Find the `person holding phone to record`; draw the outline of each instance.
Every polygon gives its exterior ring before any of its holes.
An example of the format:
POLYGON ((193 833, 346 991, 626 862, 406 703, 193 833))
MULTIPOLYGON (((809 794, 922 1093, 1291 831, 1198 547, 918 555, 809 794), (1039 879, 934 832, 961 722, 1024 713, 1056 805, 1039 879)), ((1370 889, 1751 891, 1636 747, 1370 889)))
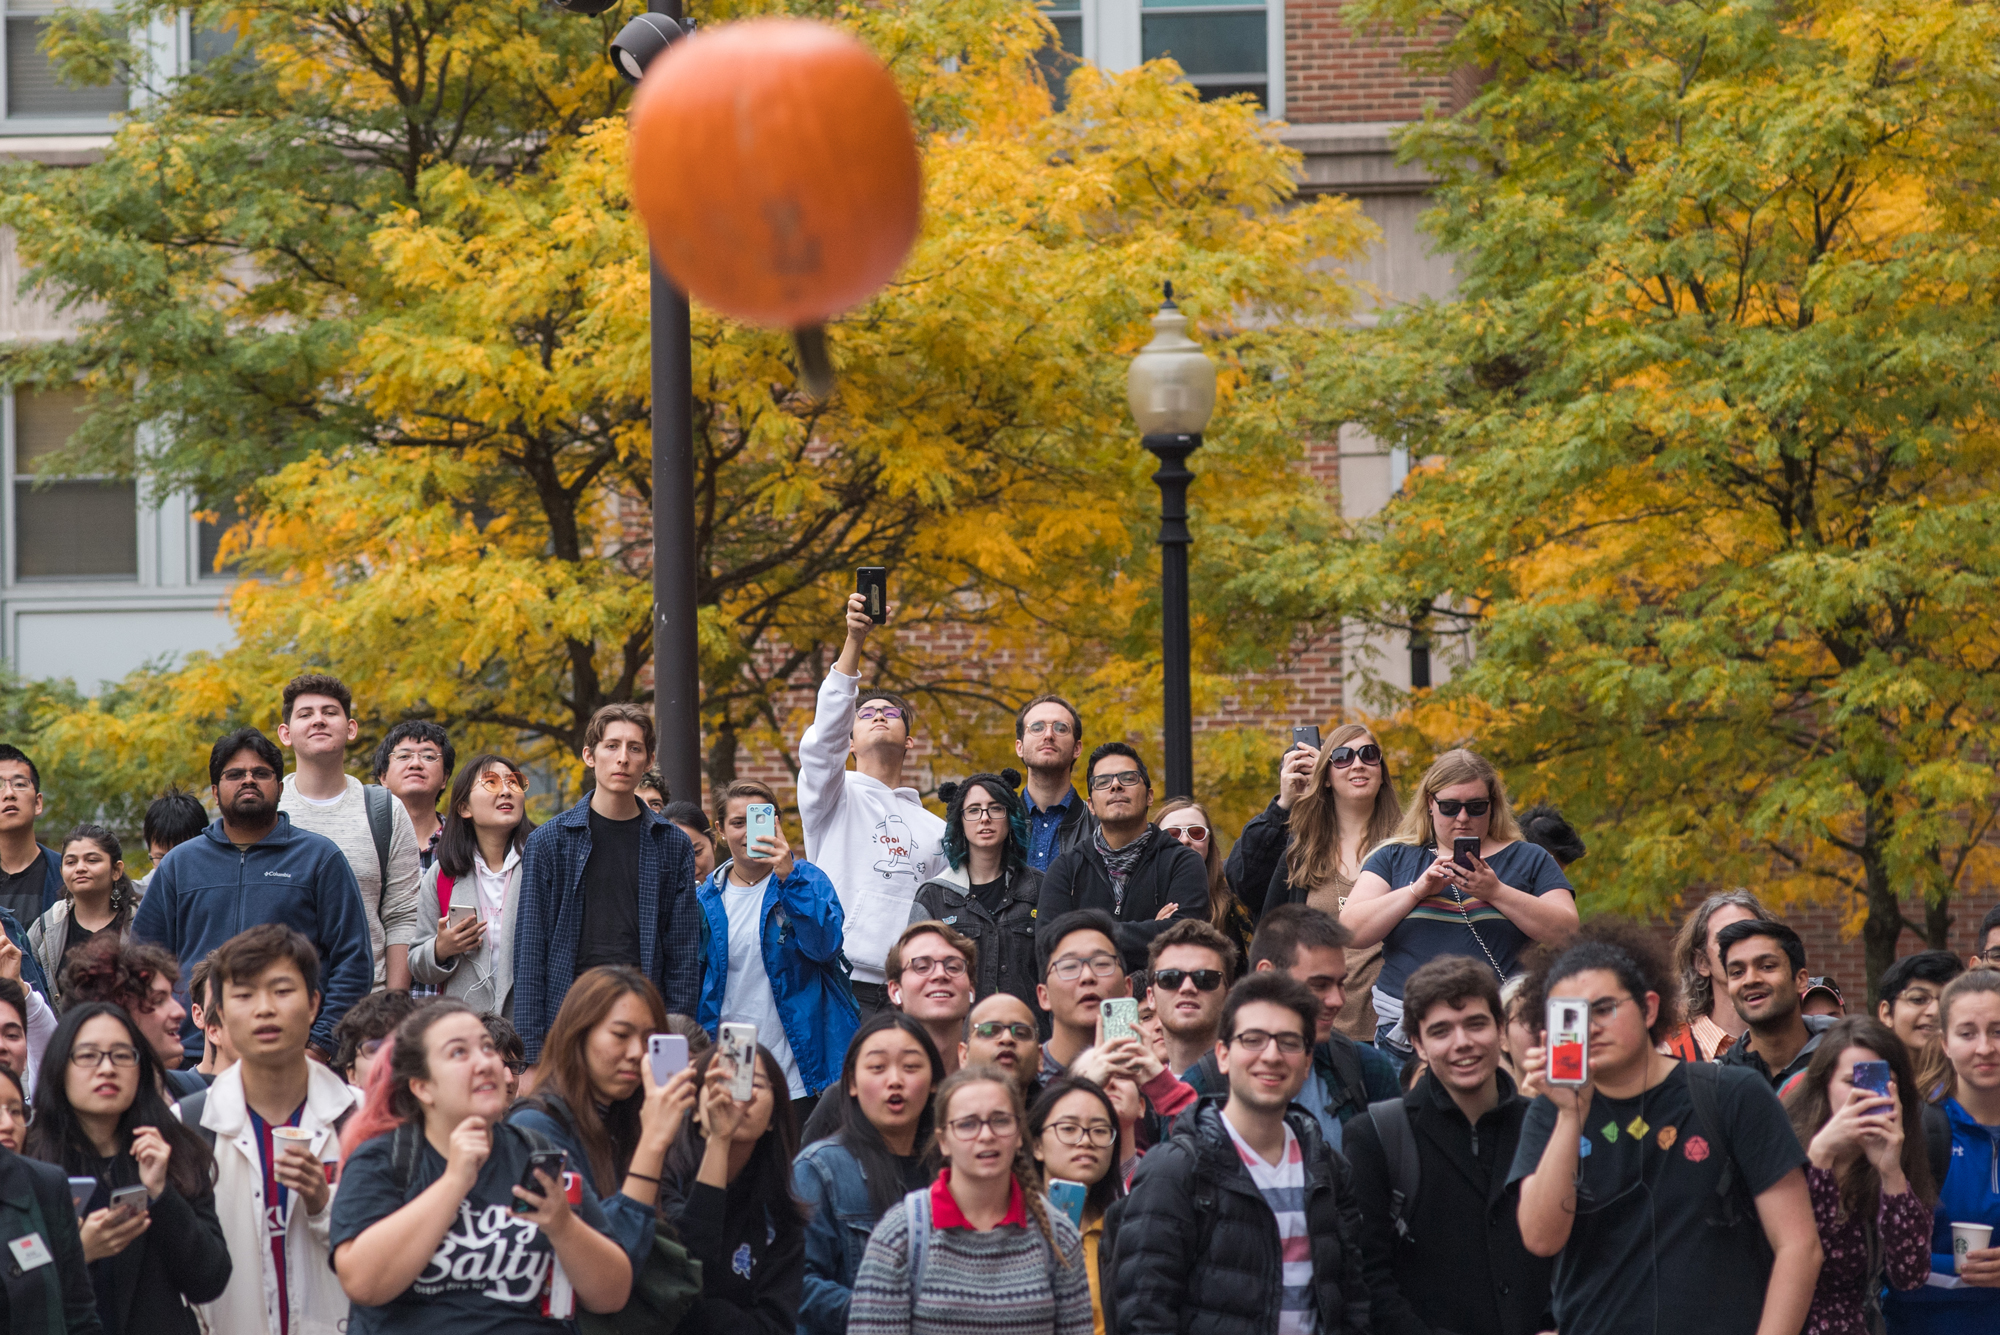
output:
POLYGON ((1580 921, 1572 889, 1559 865, 1546 850, 1521 838, 1502 778, 1488 761, 1467 749, 1444 752, 1427 770, 1395 833, 1366 858, 1340 917, 1358 948, 1383 943, 1383 967, 1370 995, 1378 1018, 1376 1045, 1405 1060, 1412 1054, 1402 1023, 1402 985, 1415 970, 1437 956, 1453 954, 1483 959, 1503 981, 1518 971, 1520 955, 1531 942, 1555 939, 1575 930, 1580 921))
POLYGON ((535 824, 525 816, 530 779, 515 761, 490 752, 475 757, 462 768, 452 785, 435 856, 420 882, 419 899, 424 936, 410 948, 411 976, 484 1012, 511 1014, 513 1001, 513 931, 518 914, 523 850, 535 824))
MULTIPOLYGON (((841 964, 845 912, 832 883, 820 868, 792 854, 771 788, 760 782, 740 779, 725 787, 713 812, 730 855, 698 888, 706 958, 698 1021, 714 1037, 723 1023, 751 1025, 784 1074, 786 1097, 796 1103, 814 1099, 838 1078, 843 1057, 860 1019, 841 964)), ((801 1121, 810 1111, 809 1105, 797 1108, 801 1121)))

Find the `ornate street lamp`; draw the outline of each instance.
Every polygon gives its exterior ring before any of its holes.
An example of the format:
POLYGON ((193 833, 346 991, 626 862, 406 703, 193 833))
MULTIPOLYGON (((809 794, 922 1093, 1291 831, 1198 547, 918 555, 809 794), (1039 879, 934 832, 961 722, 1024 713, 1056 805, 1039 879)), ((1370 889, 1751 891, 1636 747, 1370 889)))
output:
POLYGON ((1128 402, 1142 434, 1142 445, 1162 462, 1153 477, 1161 492, 1163 704, 1163 741, 1166 793, 1193 796, 1187 549, 1192 539, 1187 524, 1186 492, 1193 476, 1185 461, 1199 446, 1214 405, 1216 366, 1187 335, 1188 319, 1174 303, 1171 283, 1166 283, 1164 305, 1153 318, 1154 338, 1133 360, 1128 373, 1128 402))

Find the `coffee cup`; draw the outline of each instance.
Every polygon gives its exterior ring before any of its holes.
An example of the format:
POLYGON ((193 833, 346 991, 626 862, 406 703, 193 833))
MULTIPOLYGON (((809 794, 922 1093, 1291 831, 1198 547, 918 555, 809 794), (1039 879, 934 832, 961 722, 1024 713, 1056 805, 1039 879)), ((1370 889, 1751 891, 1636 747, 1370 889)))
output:
POLYGON ((1985 1224, 1955 1221, 1951 1224, 1952 1244, 1955 1270, 1962 1273, 1968 1253, 1987 1249, 1991 1244, 1993 1226, 1985 1224))

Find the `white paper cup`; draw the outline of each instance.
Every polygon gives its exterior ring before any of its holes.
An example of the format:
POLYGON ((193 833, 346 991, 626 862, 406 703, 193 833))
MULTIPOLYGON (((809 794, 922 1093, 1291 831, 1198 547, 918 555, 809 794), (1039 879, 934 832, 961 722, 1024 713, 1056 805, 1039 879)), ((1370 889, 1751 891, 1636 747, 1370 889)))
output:
POLYGON ((1954 1262, 1955 1270, 1961 1272, 1968 1252, 1984 1250, 1990 1247, 1994 1226, 1977 1223, 1964 1223, 1954 1221, 1951 1225, 1954 1262))

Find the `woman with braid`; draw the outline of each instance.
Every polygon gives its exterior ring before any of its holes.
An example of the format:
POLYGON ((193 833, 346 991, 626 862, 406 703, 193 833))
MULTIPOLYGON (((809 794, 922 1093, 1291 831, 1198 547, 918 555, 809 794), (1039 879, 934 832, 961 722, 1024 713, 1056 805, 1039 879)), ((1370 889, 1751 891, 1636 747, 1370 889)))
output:
POLYGON ((1078 1233, 1066 1215, 1050 1211, 1026 1136, 1025 1115, 1016 1084, 999 1068, 981 1065, 963 1068, 943 1082, 936 1103, 937 1144, 945 1165, 934 1184, 914 1192, 884 1215, 871 1238, 857 1276, 849 1319, 849 1335, 961 1335, 975 1311, 981 1335, 1091 1335, 1094 1311, 1078 1233))

